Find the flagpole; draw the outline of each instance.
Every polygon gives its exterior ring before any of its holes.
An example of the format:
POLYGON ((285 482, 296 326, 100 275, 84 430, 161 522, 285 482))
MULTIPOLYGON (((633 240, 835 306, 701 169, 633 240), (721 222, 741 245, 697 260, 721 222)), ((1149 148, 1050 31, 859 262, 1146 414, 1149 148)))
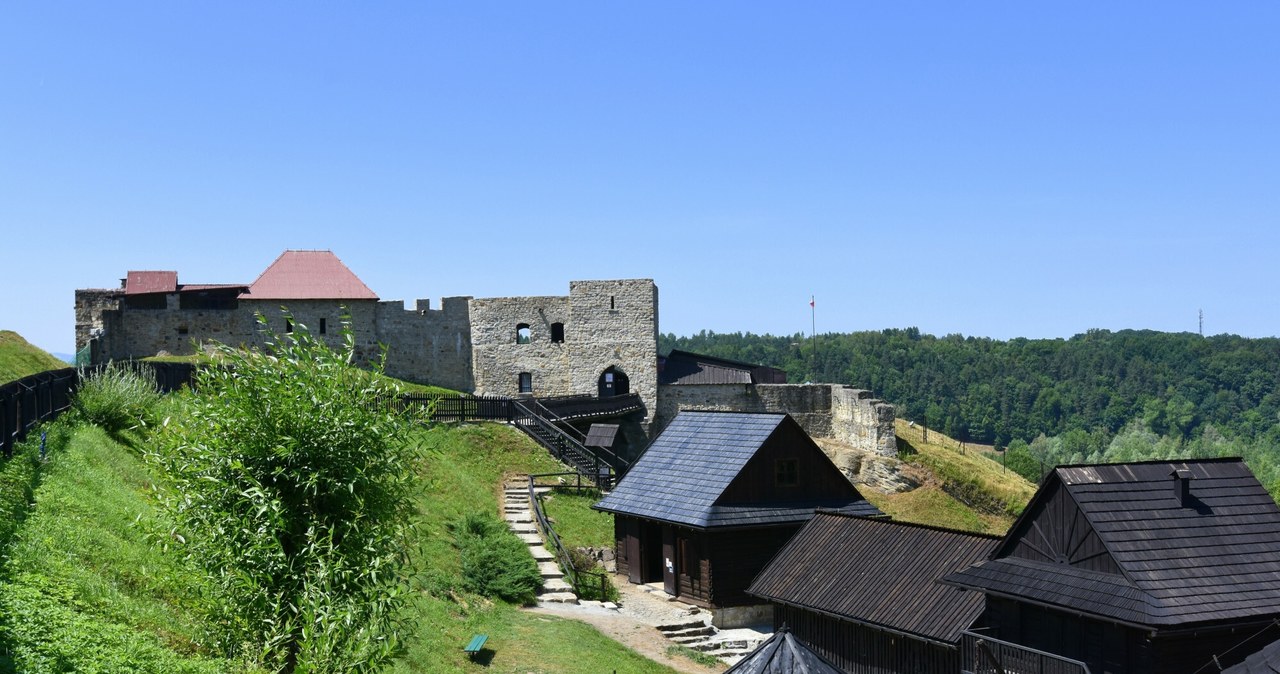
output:
POLYGON ((811 365, 812 378, 816 381, 816 358, 817 354, 816 337, 816 310, 815 297, 811 294, 811 343, 813 347, 813 353, 811 365))

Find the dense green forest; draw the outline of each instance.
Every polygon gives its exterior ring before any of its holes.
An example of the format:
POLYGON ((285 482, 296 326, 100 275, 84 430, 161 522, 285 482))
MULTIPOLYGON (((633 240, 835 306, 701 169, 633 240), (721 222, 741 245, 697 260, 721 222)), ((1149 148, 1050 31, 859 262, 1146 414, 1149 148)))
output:
POLYGON ((1280 444, 1280 338, 1253 339, 1230 335, 1205 337, 1192 333, 1092 330, 1068 339, 1015 339, 1006 341, 957 335, 937 337, 909 328, 817 336, 816 341, 800 334, 787 336, 702 332, 691 337, 660 336, 660 353, 678 349, 782 368, 792 382, 810 381, 847 384, 871 390, 897 407, 899 416, 940 430, 957 439, 1006 447, 1045 465, 1080 461, 1234 455, 1247 456, 1260 476, 1269 471, 1280 444))

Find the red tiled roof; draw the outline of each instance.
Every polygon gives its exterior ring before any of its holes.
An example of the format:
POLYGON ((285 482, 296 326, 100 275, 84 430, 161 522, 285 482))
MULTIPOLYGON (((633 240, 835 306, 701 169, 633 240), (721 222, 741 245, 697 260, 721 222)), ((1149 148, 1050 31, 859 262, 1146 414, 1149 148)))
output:
POLYGON ((287 250, 269 266, 241 297, 242 299, 265 300, 333 299, 378 300, 377 295, 370 289, 330 251, 311 251, 287 250))
POLYGON ((125 294, 129 295, 176 292, 177 288, 177 271, 129 271, 126 278, 125 289, 125 294))

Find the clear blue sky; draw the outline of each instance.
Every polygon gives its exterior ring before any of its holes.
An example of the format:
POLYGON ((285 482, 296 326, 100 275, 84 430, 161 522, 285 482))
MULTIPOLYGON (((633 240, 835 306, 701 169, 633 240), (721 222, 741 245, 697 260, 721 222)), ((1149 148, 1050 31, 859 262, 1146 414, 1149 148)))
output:
POLYGON ((572 279, 652 277, 660 286, 662 332, 809 332, 809 296, 816 295, 819 333, 916 326, 926 333, 1064 338, 1091 328, 1194 331, 1203 308, 1206 334, 1280 335, 1280 2, 747 3, 737 2, 337 3, 7 2, 0 11, 0 223, 4 288, 0 323, 50 351, 72 351, 74 289, 115 286, 129 269, 173 269, 188 283, 252 281, 285 248, 331 248, 383 299, 565 294, 572 279))

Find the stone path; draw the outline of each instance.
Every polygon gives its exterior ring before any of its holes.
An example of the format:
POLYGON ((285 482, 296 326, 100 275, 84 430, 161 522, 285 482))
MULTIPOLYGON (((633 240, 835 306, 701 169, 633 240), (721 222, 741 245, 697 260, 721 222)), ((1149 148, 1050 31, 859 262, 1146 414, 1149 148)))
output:
MULTIPOLYGON (((563 579, 563 574, 555 560, 554 554, 544 546, 542 537, 538 532, 530 504, 527 476, 511 478, 504 487, 504 517, 510 529, 523 541, 528 544, 543 578, 543 586, 539 593, 539 602, 547 602, 577 604, 578 600, 571 585, 563 579)), ((551 489, 538 487, 538 493, 544 493, 551 489)))

